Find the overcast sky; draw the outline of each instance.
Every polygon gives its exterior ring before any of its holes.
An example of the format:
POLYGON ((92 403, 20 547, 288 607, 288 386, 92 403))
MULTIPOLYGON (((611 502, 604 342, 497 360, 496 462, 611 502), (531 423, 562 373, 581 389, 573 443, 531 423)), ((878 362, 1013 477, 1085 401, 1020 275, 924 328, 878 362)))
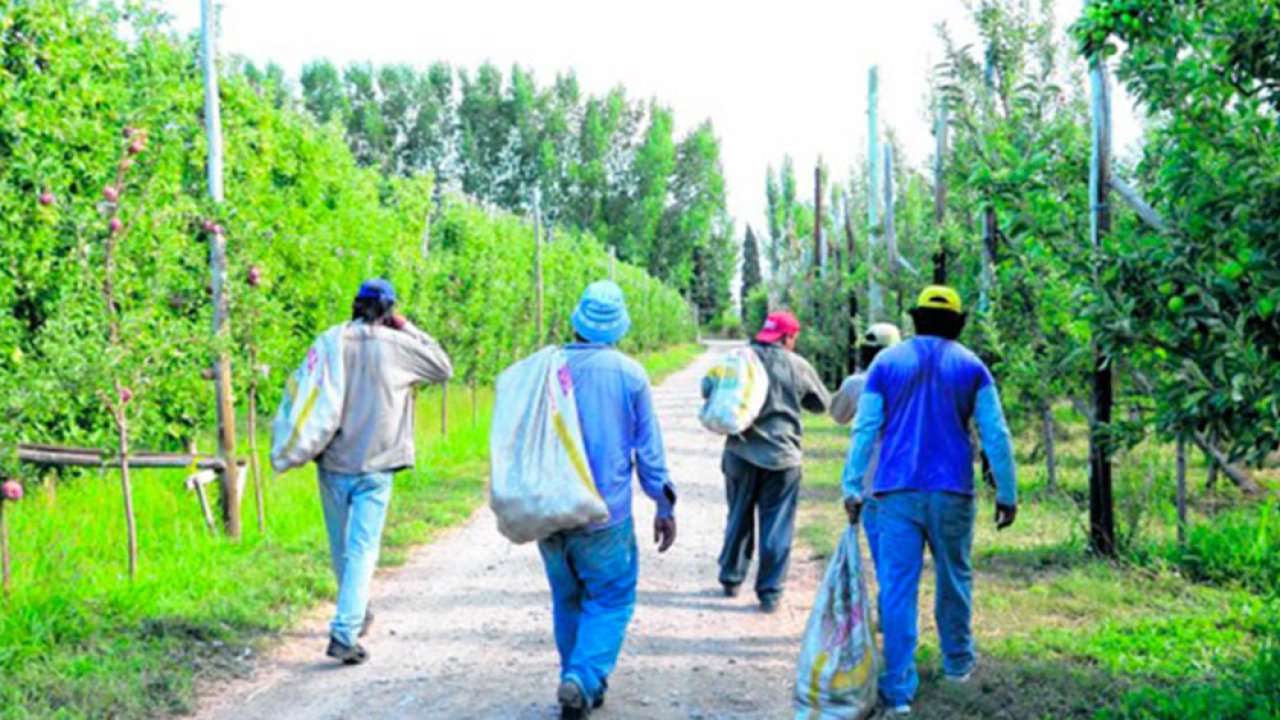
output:
MULTIPOLYGON (((923 163, 932 151, 931 127, 923 106, 930 69, 941 57, 934 26, 945 21, 962 41, 976 38, 962 0, 794 0, 761 4, 718 0, 461 0, 443 3, 399 0, 222 0, 221 52, 242 54, 261 64, 275 60, 295 82, 304 63, 324 56, 341 65, 352 61, 403 62, 422 67, 437 60, 469 68, 491 60, 506 72, 514 62, 532 70, 541 85, 551 81, 556 73, 574 69, 584 90, 597 95, 621 83, 632 97, 655 97, 673 109, 681 131, 710 117, 721 140, 729 206, 741 232, 746 221, 760 228, 764 222, 764 179, 767 166, 790 154, 795 160, 803 197, 812 195, 812 167, 820 154, 838 177, 844 177, 867 138, 867 70, 872 63, 880 66, 882 127, 890 124, 905 144, 909 163, 923 163)), ((199 27, 199 0, 162 0, 182 31, 199 27)), ((1135 141, 1139 131, 1123 99, 1117 105, 1116 141, 1121 149, 1135 141)), ((1074 0, 1059 0, 1059 21, 1071 22, 1081 4, 1074 0)))

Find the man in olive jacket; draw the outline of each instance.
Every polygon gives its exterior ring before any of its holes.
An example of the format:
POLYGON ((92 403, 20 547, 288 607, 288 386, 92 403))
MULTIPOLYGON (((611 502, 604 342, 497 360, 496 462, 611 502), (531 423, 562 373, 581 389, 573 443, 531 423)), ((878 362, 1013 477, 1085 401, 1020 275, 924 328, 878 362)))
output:
MULTIPOLYGON (((767 398, 753 425, 741 434, 727 437, 722 462, 729 511, 723 548, 719 558, 720 570, 719 580, 727 596, 736 596, 749 568, 756 537, 756 517, 759 513, 759 566, 755 588, 762 612, 775 613, 784 590, 793 536, 796 507, 802 474, 802 408, 813 413, 825 413, 831 398, 813 365, 793 351, 800 331, 799 321, 788 312, 772 312, 751 345, 764 365, 770 383, 767 398)), ((704 382, 704 395, 709 394, 708 384, 704 382)))

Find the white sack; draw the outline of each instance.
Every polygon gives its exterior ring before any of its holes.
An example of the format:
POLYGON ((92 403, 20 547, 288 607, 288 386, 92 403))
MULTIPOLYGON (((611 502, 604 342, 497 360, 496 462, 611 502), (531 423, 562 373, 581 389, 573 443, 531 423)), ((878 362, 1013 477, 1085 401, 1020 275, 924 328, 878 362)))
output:
POLYGON ((327 330, 315 340, 302 363, 288 379, 281 403, 272 424, 271 463, 277 474, 304 465, 322 454, 340 428, 346 390, 343 354, 343 335, 346 325, 342 323, 327 330))
POLYGON ((499 531, 512 542, 522 543, 545 538, 558 531, 608 521, 608 509, 597 489, 585 452, 567 357, 562 348, 550 346, 508 368, 498 377, 490 438, 490 505, 497 518, 499 531))
POLYGON ((699 419, 703 426, 712 432, 723 435, 735 435, 746 431, 758 416, 767 398, 769 387, 769 381, 764 365, 755 351, 750 346, 734 349, 721 355, 706 376, 712 385, 711 391, 699 413, 699 419))
POLYGON ((860 720, 871 715, 877 704, 878 665, 873 640, 870 606, 862 573, 857 527, 849 524, 827 569, 823 583, 818 592, 803 637, 797 671, 794 698, 797 720, 860 720))

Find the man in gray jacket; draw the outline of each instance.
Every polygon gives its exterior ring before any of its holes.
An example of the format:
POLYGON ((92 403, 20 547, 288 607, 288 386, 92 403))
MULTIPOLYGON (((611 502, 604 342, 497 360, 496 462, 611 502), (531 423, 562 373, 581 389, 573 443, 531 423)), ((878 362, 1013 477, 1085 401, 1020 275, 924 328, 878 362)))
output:
MULTIPOLYGON (((788 569, 802 469, 801 439, 803 432, 801 409, 818 414, 826 411, 830 396, 813 365, 793 351, 800 331, 799 321, 789 312, 773 312, 751 346, 763 363, 769 380, 768 396, 750 429, 727 439, 722 460, 729 509, 724 544, 719 560, 720 581, 727 596, 736 596, 749 568, 756 537, 756 514, 759 518, 759 566, 755 588, 762 612, 775 613, 782 595, 788 569)), ((710 389, 704 381, 703 395, 707 395, 710 389)))
POLYGON ((327 655, 349 665, 363 663, 369 654, 355 639, 366 634, 373 617, 368 608, 370 586, 377 563, 394 473, 415 466, 415 385, 448 380, 452 375, 451 361, 439 343, 409 322, 395 309, 396 295, 390 283, 382 278, 363 282, 353 302, 353 316, 343 335, 344 368, 346 376, 345 398, 339 432, 317 461, 320 491, 334 569, 338 580, 339 590, 327 655))

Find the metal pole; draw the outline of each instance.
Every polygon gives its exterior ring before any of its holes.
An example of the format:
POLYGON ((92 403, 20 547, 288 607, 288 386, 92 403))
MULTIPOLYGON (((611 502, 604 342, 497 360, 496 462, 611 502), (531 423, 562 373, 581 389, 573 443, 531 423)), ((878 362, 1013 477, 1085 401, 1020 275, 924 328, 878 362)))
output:
MULTIPOLYGON (((227 282, 226 238, 219 229, 212 234, 210 256, 211 281, 214 307, 212 330, 219 349, 215 365, 219 457, 225 462, 220 478, 222 519, 227 536, 238 541, 241 533, 241 491, 235 454, 235 415, 230 360, 225 349, 230 333, 227 282)), ((223 201, 223 165, 215 39, 215 19, 212 0, 201 0, 202 62, 205 93, 205 115, 208 150, 207 164, 209 193, 215 206, 223 201)))
MULTIPOLYGON (((1090 435, 1090 546, 1095 553, 1113 557, 1116 552, 1112 482, 1111 448, 1107 432, 1112 418, 1113 382, 1109 360, 1094 338, 1093 343, 1094 362, 1093 385, 1094 419, 1090 435)), ((1111 111, 1106 63, 1100 55, 1096 54, 1090 59, 1090 78, 1092 115, 1092 146, 1089 194, 1090 200, 1090 232, 1093 254, 1093 279, 1096 287, 1101 284, 1100 269, 1104 241, 1111 231, 1110 188, 1111 111)), ((1092 0, 1085 0, 1086 9, 1092 0)))
POLYGON ((875 261, 877 238, 876 230, 878 221, 877 204, 879 197, 879 155, 877 126, 878 98, 878 67, 873 65, 869 71, 869 135, 868 164, 869 168, 868 181, 868 242, 867 263, 869 282, 869 298, 870 304, 868 322, 876 322, 882 313, 882 300, 881 289, 876 278, 876 265, 875 261))

